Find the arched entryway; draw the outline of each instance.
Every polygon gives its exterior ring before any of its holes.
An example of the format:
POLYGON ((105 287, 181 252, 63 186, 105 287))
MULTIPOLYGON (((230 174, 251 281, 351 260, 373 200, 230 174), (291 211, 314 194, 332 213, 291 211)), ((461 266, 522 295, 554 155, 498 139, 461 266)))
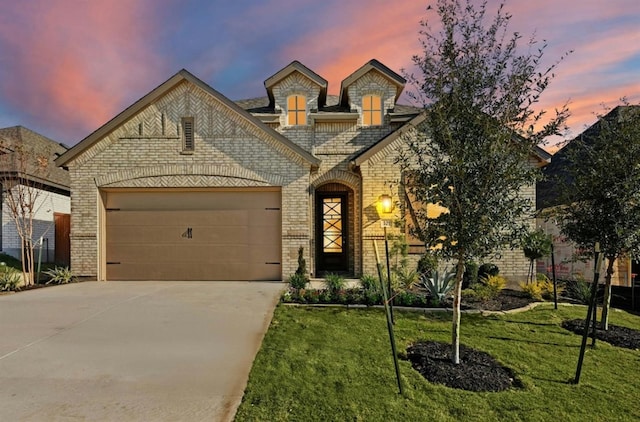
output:
POLYGON ((347 276, 353 275, 355 262, 354 256, 355 242, 354 218, 355 202, 354 190, 340 183, 327 183, 316 188, 315 193, 315 273, 319 278, 329 273, 336 273, 347 276))

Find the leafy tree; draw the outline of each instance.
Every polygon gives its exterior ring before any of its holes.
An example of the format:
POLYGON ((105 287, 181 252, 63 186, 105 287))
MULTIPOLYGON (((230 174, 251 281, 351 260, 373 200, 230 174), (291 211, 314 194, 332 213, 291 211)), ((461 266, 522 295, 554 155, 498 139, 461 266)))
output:
POLYGON ((519 193, 521 189, 534 183, 538 173, 536 167, 530 163, 531 155, 539 142, 563 128, 568 112, 565 106, 543 124, 544 112, 533 109, 552 78, 557 61, 543 71, 539 70, 546 44, 530 40, 523 51, 517 47, 522 35, 507 32, 511 17, 500 4, 493 19, 485 21, 487 1, 476 7, 471 0, 437 0, 434 9, 438 16, 435 27, 427 21, 421 21, 422 54, 412 57, 419 76, 404 73, 416 90, 411 97, 424 106, 424 121, 416 126, 416 133, 406 139, 407 150, 400 153, 399 161, 406 171, 405 187, 422 206, 415 213, 412 231, 429 246, 438 248, 441 256, 456 262, 456 277, 452 331, 452 361, 459 364, 460 297, 465 264, 468 260, 490 256, 507 245, 518 245, 518 240, 527 229, 525 220, 532 204, 519 193), (427 205, 431 203, 438 204, 448 210, 435 219, 427 219, 427 205))
POLYGON ((561 232, 577 244, 580 249, 591 250, 596 242, 600 242, 601 250, 608 261, 605 278, 605 290, 602 317, 602 329, 608 329, 608 319, 611 291, 611 280, 616 260, 621 257, 637 254, 640 250, 640 105, 631 106, 624 100, 624 105, 617 107, 604 116, 599 116, 599 121, 577 138, 567 145, 567 164, 564 177, 558 181, 561 203, 568 204, 558 208, 558 218, 561 228, 561 232))
POLYGON ((547 234, 542 230, 539 229, 528 233, 523 237, 521 247, 522 245, 524 256, 530 260, 529 274, 528 272, 527 283, 534 281, 535 273, 534 268, 536 260, 549 255, 551 252, 552 243, 551 236, 547 234))

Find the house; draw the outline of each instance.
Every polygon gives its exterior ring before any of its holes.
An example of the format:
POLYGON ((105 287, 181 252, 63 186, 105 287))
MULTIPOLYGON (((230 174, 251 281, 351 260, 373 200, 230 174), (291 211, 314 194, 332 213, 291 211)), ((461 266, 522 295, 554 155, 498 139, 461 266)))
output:
MULTIPOLYGON (((373 240, 383 240, 382 218, 400 217, 404 197, 398 182, 402 176, 395 162, 397 148, 402 145, 401 135, 423 120, 420 109, 397 104, 406 80, 377 60, 371 60, 342 81, 338 95, 328 95, 328 81, 296 60, 265 80, 266 97, 234 102, 183 69, 58 158, 56 163, 70 170, 73 209, 71 229, 72 267, 77 274, 102 280, 137 280, 148 279, 183 280, 282 280, 297 270, 298 247, 303 247, 308 270, 315 277, 332 271, 351 276, 376 273, 373 240), (381 194, 391 196, 398 205, 393 215, 381 215, 378 203, 381 194)), ((499 264, 507 275, 526 276, 527 262, 521 251, 505 251, 499 264)), ((525 194, 535 196, 533 185, 525 194)))
MULTIPOLYGON (((603 119, 610 123, 615 122, 619 117, 619 113, 628 108, 640 106, 617 106, 591 126, 574 138, 553 155, 550 164, 543 169, 544 178, 537 184, 536 205, 539 215, 536 223, 539 228, 552 235, 554 245, 556 277, 563 279, 585 278, 589 281, 593 275, 594 265, 592 261, 583 261, 579 259, 580 253, 575 244, 561 234, 560 229, 553 216, 553 209, 563 205, 558 186, 558 180, 570 180, 570 176, 567 170, 571 154, 579 144, 592 144, 600 134, 603 119)), ((640 262, 626 258, 620 258, 616 260, 612 281, 612 285, 631 286, 633 274, 640 274, 640 262)), ((546 257, 538 261, 538 272, 545 273, 551 276, 551 257, 546 257)), ((602 268, 607 268, 605 263, 602 268)))
POLYGON ((24 193, 29 192, 29 197, 21 203, 33 205, 33 233, 32 240, 34 244, 42 238, 42 261, 68 266, 70 262, 69 249, 70 197, 70 178, 68 172, 54 164, 54 160, 68 150, 65 146, 22 126, 0 128, 0 182, 3 186, 0 218, 2 229, 0 233, 0 251, 17 258, 21 259, 21 239, 18 233, 8 197, 10 189, 24 193))

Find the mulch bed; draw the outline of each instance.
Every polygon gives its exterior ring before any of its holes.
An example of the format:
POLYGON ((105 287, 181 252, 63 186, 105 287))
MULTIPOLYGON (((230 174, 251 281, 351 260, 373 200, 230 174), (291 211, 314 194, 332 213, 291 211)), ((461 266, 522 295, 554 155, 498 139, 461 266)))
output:
MULTIPOLYGON (((640 330, 633 329, 609 324, 608 330, 604 331, 596 327, 596 339, 604 341, 618 347, 626 348, 636 350, 640 349, 640 330)), ((576 319, 572 320, 567 320, 562 323, 562 327, 579 335, 583 335, 585 322, 584 320, 576 319)), ((589 333, 589 337, 592 337, 590 328, 589 333)))
POLYGON ((523 388, 522 384, 515 376, 512 370, 502 365, 487 353, 460 345, 460 364, 456 365, 451 362, 451 344, 431 341, 426 341, 413 344, 407 348, 407 359, 412 362, 412 367, 431 382, 441 384, 454 388, 477 392, 496 392, 514 388, 523 388))
POLYGON ((462 304, 467 308, 478 309, 492 311, 505 311, 524 307, 535 301, 525 294, 525 292, 508 289, 503 289, 496 298, 484 301, 481 301, 471 297, 466 297, 462 299, 462 304))

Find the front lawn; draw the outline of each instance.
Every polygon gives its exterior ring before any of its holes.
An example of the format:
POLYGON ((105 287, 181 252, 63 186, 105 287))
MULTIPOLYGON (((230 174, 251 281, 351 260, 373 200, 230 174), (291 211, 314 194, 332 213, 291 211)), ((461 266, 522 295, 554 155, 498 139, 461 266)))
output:
MULTIPOLYGON (((254 363, 242 403, 236 415, 236 421, 462 421, 529 421, 640 420, 640 407, 637 400, 640 389, 640 351, 617 348, 601 341, 595 350, 587 349, 580 385, 570 384, 575 372, 581 337, 560 327, 563 320, 585 317, 586 308, 579 306, 561 306, 557 312, 547 305, 522 313, 497 316, 464 315, 461 330, 461 343, 486 352, 514 371, 525 387, 498 393, 473 393, 430 383, 413 370, 407 361, 400 362, 406 397, 399 396, 389 347, 384 312, 376 309, 326 309, 280 306, 276 309, 272 323, 254 363)), ((396 312, 396 336, 399 352, 403 353, 409 344, 420 339, 450 341, 450 315, 396 312)), ((640 329, 640 317, 614 309, 610 323, 640 329)))

